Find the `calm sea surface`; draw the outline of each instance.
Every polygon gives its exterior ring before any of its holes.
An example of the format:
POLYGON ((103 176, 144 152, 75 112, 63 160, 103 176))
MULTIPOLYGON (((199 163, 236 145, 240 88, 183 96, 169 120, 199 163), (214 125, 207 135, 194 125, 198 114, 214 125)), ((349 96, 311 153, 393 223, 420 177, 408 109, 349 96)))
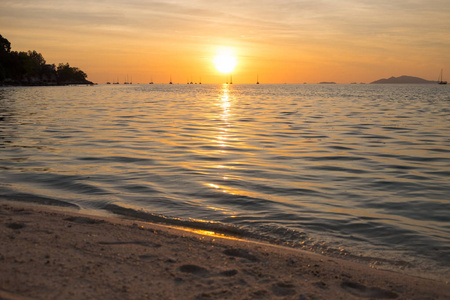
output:
POLYGON ((101 85, 89 87, 0 87, 0 199, 38 202, 55 205, 74 205, 94 213, 114 213, 122 216, 233 234, 299 247, 328 255, 346 257, 379 267, 399 270, 447 280, 450 268, 450 86, 429 85, 154 85, 101 85))

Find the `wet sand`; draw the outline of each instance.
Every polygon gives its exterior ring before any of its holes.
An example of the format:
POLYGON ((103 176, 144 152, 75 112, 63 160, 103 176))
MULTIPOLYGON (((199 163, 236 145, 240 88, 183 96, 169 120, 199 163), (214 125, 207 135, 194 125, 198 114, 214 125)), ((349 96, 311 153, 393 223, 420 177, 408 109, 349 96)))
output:
POLYGON ((221 238, 148 223, 114 218, 83 215, 71 210, 58 210, 44 206, 26 205, 0 201, 0 299, 450 299, 449 277, 438 281, 419 278, 393 272, 374 269, 366 265, 318 255, 304 251, 249 241, 221 238))

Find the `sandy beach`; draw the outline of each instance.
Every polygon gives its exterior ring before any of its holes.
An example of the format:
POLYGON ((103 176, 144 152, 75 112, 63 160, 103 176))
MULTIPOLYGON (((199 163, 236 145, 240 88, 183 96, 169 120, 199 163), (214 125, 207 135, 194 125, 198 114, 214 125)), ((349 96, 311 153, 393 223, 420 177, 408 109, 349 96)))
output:
POLYGON ((86 215, 70 210, 56 210, 50 207, 0 202, 0 299, 361 299, 450 299, 450 289, 447 277, 440 281, 429 280, 388 271, 377 270, 365 265, 293 249, 249 241, 225 238, 136 221, 86 215))

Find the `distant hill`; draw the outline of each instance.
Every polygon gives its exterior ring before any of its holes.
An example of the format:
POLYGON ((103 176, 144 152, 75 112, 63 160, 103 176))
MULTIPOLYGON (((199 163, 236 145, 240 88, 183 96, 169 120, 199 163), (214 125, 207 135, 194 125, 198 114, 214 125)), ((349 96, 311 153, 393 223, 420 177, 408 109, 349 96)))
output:
POLYGON ((387 79, 381 79, 370 83, 373 84, 429 84, 433 83, 436 84, 436 81, 431 81, 416 77, 408 76, 403 75, 405 76, 395 77, 391 77, 387 79))

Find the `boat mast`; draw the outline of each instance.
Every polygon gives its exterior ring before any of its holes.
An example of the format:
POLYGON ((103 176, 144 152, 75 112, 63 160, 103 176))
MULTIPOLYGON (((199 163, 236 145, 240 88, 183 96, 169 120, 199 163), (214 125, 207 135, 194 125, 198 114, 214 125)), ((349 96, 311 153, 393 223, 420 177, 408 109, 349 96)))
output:
POLYGON ((447 84, 447 81, 444 81, 443 78, 443 69, 441 69, 440 77, 438 81, 439 84, 447 84))

